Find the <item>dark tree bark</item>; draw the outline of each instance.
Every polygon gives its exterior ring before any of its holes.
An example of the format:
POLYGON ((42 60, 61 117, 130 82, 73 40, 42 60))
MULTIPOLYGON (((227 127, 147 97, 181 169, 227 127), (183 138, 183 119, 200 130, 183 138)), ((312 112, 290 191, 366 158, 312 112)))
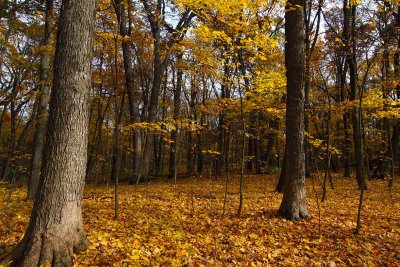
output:
MULTIPOLYGON (((219 124, 218 129, 219 127, 218 146, 218 151, 220 154, 216 156, 216 158, 214 166, 214 170, 215 176, 220 176, 223 172, 227 170, 226 161, 227 156, 225 152, 227 151, 227 137, 228 135, 227 130, 226 115, 226 111, 223 110, 220 114, 218 120, 219 118, 219 124)), ((225 99, 226 98, 230 98, 230 91, 229 78, 231 74, 231 69, 228 65, 230 59, 226 59, 226 61, 224 64, 224 72, 223 81, 221 87, 221 98, 225 99)), ((225 51, 229 51, 227 47, 225 51)))
MULTIPOLYGON (((364 157, 363 152, 363 145, 361 123, 361 115, 358 107, 354 105, 352 112, 353 140, 354 151, 356 167, 356 177, 359 187, 364 189, 368 188, 367 182, 365 178, 363 161, 364 157)), ((347 48, 347 58, 346 60, 349 68, 350 80, 350 100, 354 101, 359 99, 359 91, 357 83, 357 72, 356 51, 355 28, 356 5, 350 3, 351 13, 351 36, 348 36, 347 41, 345 44, 347 48)), ((349 8, 345 4, 344 9, 349 8)), ((345 10, 344 12, 348 14, 345 10)))
POLYGON ((272 153, 273 151, 273 147, 276 141, 277 137, 277 133, 279 126, 279 119, 274 119, 270 122, 270 126, 271 128, 268 133, 268 141, 266 149, 266 156, 264 166, 263 166, 266 172, 269 173, 269 168, 271 164, 271 161, 273 157, 272 153))
MULTIPOLYGON (((308 106, 310 99, 310 82, 311 62, 311 58, 315 48, 319 33, 320 22, 322 9, 323 0, 318 0, 318 9, 316 15, 312 20, 311 16, 313 12, 313 1, 306 1, 307 4, 304 5, 305 33, 305 49, 306 53, 305 74, 305 83, 304 87, 305 95, 305 105, 308 106), (311 38, 314 33, 314 37, 312 40, 311 38), (316 19, 316 26, 315 24, 316 19)), ((311 158, 309 150, 310 147, 306 138, 304 143, 305 159, 305 174, 307 178, 311 178, 310 168, 311 162, 310 164, 311 158)), ((309 132, 309 120, 307 112, 305 112, 305 119, 304 117, 305 125, 305 132, 309 132)))
MULTIPOLYGON (((119 179, 121 171, 121 160, 120 137, 120 128, 122 117, 122 113, 125 100, 125 92, 123 92, 120 105, 118 105, 118 95, 116 91, 115 99, 114 105, 115 111, 115 118, 113 134, 113 149, 112 162, 111 175, 110 179, 114 184, 114 219, 118 221, 119 215, 119 179)), ((117 68, 116 69, 116 82, 118 81, 117 68)), ((117 60, 116 63, 117 66, 117 60)))
MULTIPOLYGON (((33 144, 33 151, 31 165, 30 176, 28 180, 28 188, 27 199, 33 200, 35 196, 39 182, 41 164, 42 160, 46 135, 47 115, 47 108, 49 100, 50 89, 49 76, 51 65, 52 54, 46 53, 41 57, 39 94, 36 100, 38 104, 36 119, 36 129, 33 144)), ((51 34, 54 26, 54 19, 53 0, 46 0, 46 16, 44 38, 43 45, 50 45, 52 42, 51 34)))
MULTIPOLYGON (((392 136, 390 140, 388 151, 392 150, 391 151, 392 155, 392 172, 394 176, 394 165, 397 158, 398 164, 398 173, 400 176, 400 156, 399 152, 400 152, 399 146, 400 138, 400 122, 398 121, 394 123, 393 128, 393 132, 392 136)), ((397 49, 394 55, 394 65, 395 77, 399 77, 400 71, 400 37, 398 32, 397 41, 397 49)), ((400 27, 400 7, 398 7, 396 13, 393 14, 395 14, 396 24, 397 27, 400 27)), ((397 100, 400 100, 400 85, 397 85, 395 89, 396 91, 397 100)))
MULTIPOLYGON (((203 133, 203 130, 197 132, 197 147, 196 145, 197 153, 197 173, 200 174, 203 172, 203 163, 204 159, 202 151, 203 145, 203 141, 202 137, 204 132, 203 133)), ((202 99, 202 105, 203 103, 204 105, 207 94, 207 85, 205 78, 203 74, 202 81, 203 86, 202 99)), ((200 116, 200 126, 203 127, 205 119, 205 115, 201 113, 200 116)))
MULTIPOLYGON (((153 2, 146 0, 141 0, 141 1, 146 12, 147 18, 151 28, 151 32, 153 39, 153 70, 152 85, 148 107, 147 122, 152 123, 156 122, 156 119, 159 97, 161 90, 162 79, 166 70, 171 47, 183 39, 187 31, 187 28, 192 19, 195 15, 193 12, 189 11, 183 13, 175 28, 173 28, 169 25, 167 29, 171 35, 164 41, 161 32, 162 27, 169 24, 165 21, 165 8, 163 8, 164 4, 162 0, 158 0, 153 2), (161 53, 164 47, 168 53, 165 54, 161 53)), ((153 138, 151 133, 146 136, 143 155, 141 161, 141 176, 146 179, 150 171, 151 154, 153 143, 153 138)), ((139 177, 138 182, 141 177, 139 177)))
MULTIPOLYGON (((349 113, 345 112, 343 115, 343 119, 344 141, 344 150, 343 148, 344 154, 343 158, 344 160, 344 172, 343 177, 350 177, 350 164, 351 140, 349 132, 350 128, 349 121, 349 113)), ((346 84, 348 67, 347 60, 347 45, 346 45, 341 52, 340 57, 341 59, 339 63, 338 70, 338 76, 340 80, 339 82, 340 86, 340 94, 341 94, 340 98, 342 102, 346 101, 346 84)), ((349 25, 350 13, 347 7, 349 1, 345 0, 343 2, 343 21, 342 40, 345 45, 349 43, 349 25)))
POLYGON ((275 190, 279 193, 283 193, 284 186, 286 177, 286 153, 287 145, 285 144, 284 156, 283 159, 282 166, 280 174, 277 185, 275 190))
POLYGON ((81 205, 87 156, 88 112, 88 102, 91 83, 91 68, 92 40, 94 24, 95 0, 63 0, 61 8, 54 66, 54 77, 50 103, 50 112, 41 178, 35 200, 30 222, 24 237, 10 256, 13 266, 37 266, 41 265, 62 266, 72 265, 72 254, 85 250, 88 244, 83 227, 81 205))
POLYGON ((286 121, 286 135, 285 176, 283 190, 283 197, 281 205, 279 209, 279 214, 283 217, 290 220, 295 220, 308 217, 306 201, 305 172, 304 141, 304 90, 305 68, 305 49, 304 44, 305 36, 303 0, 289 0, 286 7, 285 18, 285 38, 286 42, 285 47, 285 63, 287 70, 286 74, 287 80, 287 98, 286 121))
POLYGON ((118 182, 120 174, 121 161, 120 138, 120 127, 122 119, 123 107, 125 99, 125 91, 122 92, 121 100, 120 105, 118 102, 120 93, 118 89, 119 78, 118 59, 118 41, 117 36, 115 36, 114 43, 114 71, 113 75, 114 105, 114 117, 115 115, 113 134, 112 165, 111 170, 110 181, 115 183, 115 219, 118 219, 118 182))
MULTIPOLYGON (((191 129, 189 129, 187 134, 188 134, 187 162, 187 172, 188 176, 190 176, 194 175, 195 146, 194 139, 194 135, 191 129)), ((196 103, 197 93, 195 78, 193 75, 191 78, 190 97, 189 106, 191 114, 190 116, 189 114, 190 121, 191 119, 190 124, 193 124, 196 119, 196 112, 195 107, 196 103)))
POLYGON ((15 26, 17 18, 18 5, 16 0, 13 1, 13 3, 9 3, 9 1, 8 1, 3 0, 0 6, 0 18, 1 18, 6 14, 4 14, 6 10, 7 5, 10 5, 10 10, 7 15, 7 23, 8 28, 4 35, 3 39, 0 43, 0 57, 2 57, 7 45, 15 26))
POLYGON ((11 165, 14 159, 14 155, 15 151, 17 134, 17 117, 23 106, 22 104, 17 105, 18 88, 21 82, 21 75, 22 69, 15 72, 12 85, 10 96, 10 134, 7 151, 7 156, 3 163, 2 171, 1 175, 2 179, 7 180, 8 176, 11 165))
MULTIPOLYGON (((181 106, 182 81, 183 77, 183 73, 181 69, 183 55, 180 51, 177 54, 177 72, 176 85, 174 89, 174 107, 173 118, 175 122, 179 119, 181 106)), ((171 132, 171 140, 173 141, 170 146, 169 172, 169 177, 172 178, 176 176, 176 164, 177 158, 176 160, 177 151, 178 129, 173 129, 171 132)))
MULTIPOLYGON (((102 99, 104 79, 103 71, 104 57, 104 53, 102 53, 100 57, 99 69, 100 69, 99 73, 99 77, 101 77, 101 81, 98 87, 98 94, 99 98, 97 100, 97 118, 94 127, 93 139, 92 142, 93 146, 90 146, 90 140, 88 146, 88 158, 85 177, 85 181, 89 181, 92 168, 96 163, 98 152, 101 147, 101 141, 102 127, 104 120, 104 114, 102 111, 102 103, 103 99, 102 99), (93 150, 96 150, 94 155, 93 150)), ((90 112, 91 115, 93 113, 95 103, 94 102, 90 112)), ((98 178, 96 175, 95 180, 95 184, 97 186, 98 178)), ((89 125, 91 116, 90 114, 89 119, 89 125)), ((89 136, 91 135, 89 131, 89 136)), ((104 43, 103 46, 104 49, 104 43)))
POLYGON ((4 103, 3 109, 0 116, 0 137, 3 129, 4 118, 7 110, 7 109, 9 105, 9 102, 5 102, 7 103, 4 103))
MULTIPOLYGON (((131 124, 140 123, 140 117, 138 99, 138 93, 136 89, 135 89, 133 68, 132 64, 133 60, 132 51, 129 42, 123 40, 122 45, 123 58, 125 73, 125 84, 127 91, 129 111, 129 118, 131 124)), ((133 131, 133 140, 132 138, 134 152, 133 150, 133 167, 134 173, 133 178, 129 182, 131 183, 137 180, 139 175, 140 163, 142 149, 140 129, 134 128, 133 131)), ((128 36, 130 33, 127 24, 128 23, 126 13, 126 9, 125 4, 121 4, 121 0, 114 0, 115 7, 120 27, 120 33, 122 37, 128 36)))

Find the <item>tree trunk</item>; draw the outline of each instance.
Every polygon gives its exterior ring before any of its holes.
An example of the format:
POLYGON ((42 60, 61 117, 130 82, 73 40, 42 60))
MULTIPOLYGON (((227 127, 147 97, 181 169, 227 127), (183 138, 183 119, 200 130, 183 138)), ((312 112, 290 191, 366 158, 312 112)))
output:
POLYGON ((305 37, 303 0, 289 0, 286 7, 285 17, 286 21, 285 26, 285 38, 286 42, 285 49, 285 62, 287 70, 286 74, 287 78, 287 98, 286 121, 286 134, 285 177, 283 189, 283 197, 281 205, 279 209, 279 214, 283 217, 290 220, 295 220, 308 217, 306 202, 305 171, 304 142, 304 89, 305 67, 305 54, 304 41, 305 37))
POLYGON ((17 89, 20 83, 20 78, 21 74, 19 73, 22 71, 17 71, 15 75, 11 93, 10 102, 10 134, 7 152, 7 155, 3 163, 3 166, 1 175, 2 179, 6 180, 8 177, 9 170, 12 163, 14 159, 15 146, 17 127, 17 121, 18 109, 16 106, 18 92, 17 89))
POLYGON ((54 67, 54 78, 50 104, 50 112, 41 178, 35 200, 28 229, 22 240, 10 256, 14 266, 37 266, 41 265, 62 266, 72 265, 73 254, 85 250, 88 243, 83 229, 81 203, 83 195, 84 180, 87 156, 88 120, 88 102, 91 83, 91 68, 92 40, 94 24, 95 0, 64 0, 61 7, 54 67))
MULTIPOLYGON (((167 61, 161 58, 161 43, 160 29, 158 28, 157 32, 154 36, 154 56, 153 63, 154 67, 153 80, 153 85, 151 90, 150 99, 149 103, 148 110, 147 122, 152 123, 156 122, 156 115, 158 106, 159 94, 160 96, 162 78, 165 72, 166 68, 167 61)), ((143 178, 147 179, 150 171, 150 165, 153 143, 153 133, 148 133, 146 137, 145 146, 141 165, 142 173, 139 175, 144 177, 143 178)), ((139 182, 139 179, 136 181, 139 182)))
POLYGON ((266 155, 265 162, 264 166, 265 172, 270 173, 269 170, 268 170, 271 164, 270 163, 272 159, 273 155, 272 154, 273 150, 273 146, 276 141, 278 128, 279 128, 279 119, 273 119, 270 123, 270 127, 271 127, 270 131, 268 133, 268 141, 266 149, 266 155))
POLYGON ((283 193, 284 186, 285 182, 286 172, 286 157, 287 151, 286 153, 287 146, 285 143, 284 154, 281 170, 277 185, 275 190, 279 193, 283 193))
MULTIPOLYGON (((140 118, 138 100, 138 93, 135 89, 134 84, 134 76, 132 63, 133 61, 132 53, 129 42, 123 40, 122 44, 122 48, 124 64, 125 74, 125 83, 127 90, 130 123, 132 124, 140 122, 140 118)), ((138 179, 140 166, 140 162, 142 150, 141 138, 140 129, 134 128, 133 133, 133 140, 132 138, 133 146, 133 166, 134 174, 132 179, 130 179, 130 183, 138 179)), ((118 18, 120 26, 120 33, 122 37, 128 36, 129 32, 127 26, 126 8, 124 4, 121 4, 121 0, 115 0, 116 6, 116 11, 118 18)))
MULTIPOLYGON (((49 76, 51 65, 52 54, 46 53, 41 57, 40 72, 40 86, 39 95, 36 101, 38 102, 36 129, 33 144, 33 151, 31 165, 30 176, 28 180, 28 188, 27 199, 33 200, 35 196, 39 182, 41 164, 42 160, 46 135, 47 115, 47 108, 49 100, 50 89, 49 76)), ((51 45, 52 41, 51 35, 54 25, 54 19, 53 0, 46 0, 46 15, 44 39, 43 45, 51 45)))
MULTIPOLYGON (((352 111, 353 140, 355 161, 356 165, 356 177, 359 187, 364 189, 368 188, 367 182, 365 178, 364 171, 363 156, 363 147, 361 127, 361 119, 359 108, 355 105, 352 111)), ((357 69, 356 56, 355 31, 355 27, 356 5, 351 4, 351 40, 348 38, 346 43, 348 51, 347 56, 347 63, 349 67, 350 81, 350 91, 351 89, 350 99, 353 101, 359 99, 359 92, 357 82, 357 69)))
MULTIPOLYGON (((348 5, 348 0, 343 0, 343 27, 342 40, 345 45, 343 49, 342 55, 344 58, 344 60, 340 62, 342 66, 339 66, 341 100, 343 103, 346 99, 345 86, 346 88, 347 72, 348 67, 347 60, 348 49, 349 37, 349 23, 350 15, 348 5)), ((349 113, 345 112, 343 115, 343 124, 345 140, 344 141, 344 172, 343 177, 350 177, 350 158, 351 144, 351 140, 349 132, 350 127, 349 126, 349 113)))
MULTIPOLYGON (((112 167, 110 181, 114 182, 114 219, 118 221, 119 215, 119 193, 118 195, 119 187, 119 181, 121 166, 121 160, 120 137, 120 127, 125 97, 125 91, 122 95, 120 104, 118 108, 118 95, 116 90, 115 95, 115 123, 113 133, 113 146, 112 167)), ((116 82, 118 81, 117 68, 116 69, 116 82)))
POLYGON ((182 85, 183 73, 181 69, 183 55, 180 51, 177 54, 177 76, 176 85, 174 89, 174 108, 173 117, 175 124, 176 129, 171 130, 171 140, 173 141, 170 146, 170 150, 169 171, 169 177, 172 178, 176 175, 176 165, 178 133, 177 124, 177 120, 180 118, 181 101, 182 85))

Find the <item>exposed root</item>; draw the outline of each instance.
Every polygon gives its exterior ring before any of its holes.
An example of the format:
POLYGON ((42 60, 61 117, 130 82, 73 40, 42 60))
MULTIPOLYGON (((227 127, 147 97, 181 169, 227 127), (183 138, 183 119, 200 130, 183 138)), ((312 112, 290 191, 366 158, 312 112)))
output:
POLYGON ((290 209, 285 209, 281 206, 278 213, 279 215, 280 216, 288 220, 295 221, 297 221, 301 219, 306 219, 310 218, 310 217, 306 209, 302 208, 290 209))
POLYGON ((84 235, 79 233, 75 236, 67 235, 59 236, 61 235, 55 235, 48 232, 43 232, 40 234, 35 235, 28 238, 24 238, 8 258, 1 263, 7 266, 29 267, 34 266, 52 266, 56 267, 73 266, 73 254, 84 251, 89 246, 89 242, 84 235))

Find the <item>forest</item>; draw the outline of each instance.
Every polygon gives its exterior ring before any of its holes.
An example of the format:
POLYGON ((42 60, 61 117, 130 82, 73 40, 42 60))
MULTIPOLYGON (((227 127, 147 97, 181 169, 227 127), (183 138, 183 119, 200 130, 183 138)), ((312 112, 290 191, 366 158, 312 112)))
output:
POLYGON ((369 266, 400 266, 400 1, 394 0, 0 0, 0 266, 369 266))

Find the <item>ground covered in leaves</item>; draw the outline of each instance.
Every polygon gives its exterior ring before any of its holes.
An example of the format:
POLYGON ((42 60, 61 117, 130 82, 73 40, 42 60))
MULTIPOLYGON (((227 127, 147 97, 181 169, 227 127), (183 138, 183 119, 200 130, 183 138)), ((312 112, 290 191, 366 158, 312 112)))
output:
MULTIPOLYGON (((76 266, 230 266, 234 265, 255 266, 341 266, 345 265, 362 266, 400 266, 400 180, 396 179, 392 190, 388 189, 386 181, 371 181, 371 189, 365 192, 361 233, 358 237, 353 234, 356 220, 359 195, 354 179, 344 179, 338 176, 334 177, 334 190, 328 189, 328 201, 318 205, 316 196, 321 197, 320 183, 317 178, 307 180, 309 210, 313 216, 309 221, 290 222, 277 217, 276 213, 279 207, 281 196, 273 191, 277 179, 273 176, 246 176, 243 210, 241 216, 237 218, 238 196, 238 177, 234 175, 229 183, 225 216, 221 216, 223 212, 225 184, 224 178, 214 181, 199 177, 186 179, 178 182, 175 187, 171 181, 156 181, 135 186, 120 185, 120 213, 118 222, 114 220, 114 211, 113 186, 86 187, 83 208, 85 228, 92 244, 86 252, 76 256, 76 266)), ((0 257, 11 251, 21 238, 27 225, 32 204, 24 200, 26 190, 22 188, 11 188, 2 182, 0 186, 0 257)))

